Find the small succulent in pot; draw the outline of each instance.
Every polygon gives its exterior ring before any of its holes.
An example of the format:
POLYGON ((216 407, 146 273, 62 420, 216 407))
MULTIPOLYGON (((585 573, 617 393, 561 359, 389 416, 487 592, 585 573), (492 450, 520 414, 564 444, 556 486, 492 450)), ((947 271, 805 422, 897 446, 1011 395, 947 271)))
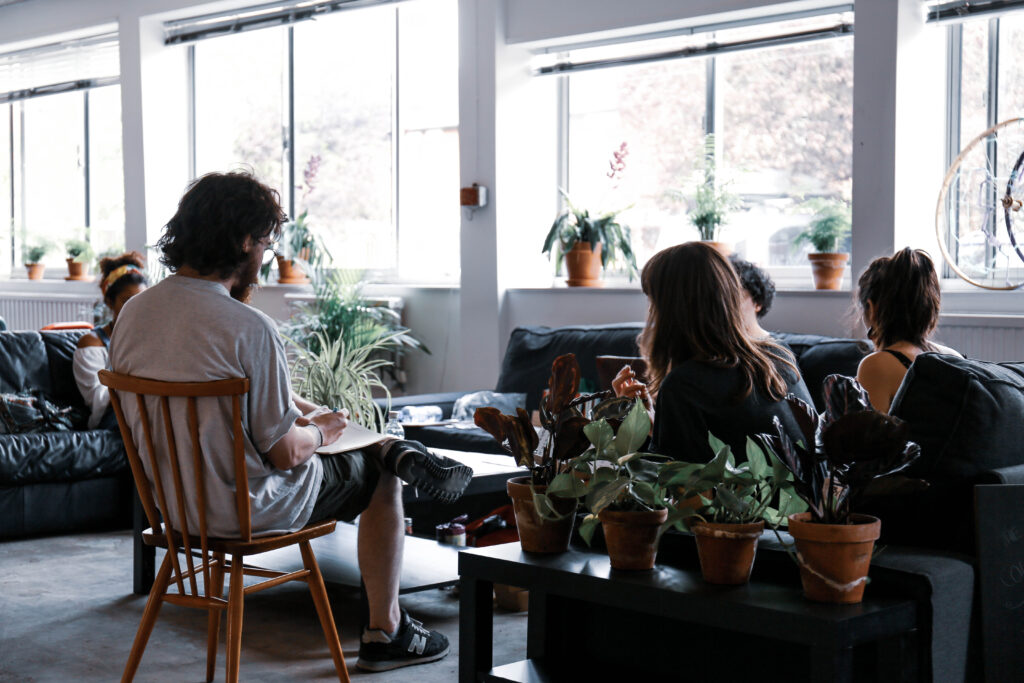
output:
POLYGON ((68 259, 77 262, 87 262, 93 257, 93 251, 91 246, 88 241, 74 239, 66 242, 65 247, 68 259))
MULTIPOLYGON (((759 436, 793 475, 794 490, 807 503, 813 522, 832 524, 849 524, 852 503, 869 491, 874 482, 904 470, 920 456, 920 447, 907 439, 907 426, 899 419, 876 411, 872 408, 865 391, 854 378, 831 374, 824 382, 826 410, 820 418, 811 406, 791 395, 786 398, 804 438, 794 442, 786 433, 777 417, 773 419, 774 433, 759 436)), ((927 484, 918 480, 899 478, 898 485, 908 490, 918 489, 927 484)))

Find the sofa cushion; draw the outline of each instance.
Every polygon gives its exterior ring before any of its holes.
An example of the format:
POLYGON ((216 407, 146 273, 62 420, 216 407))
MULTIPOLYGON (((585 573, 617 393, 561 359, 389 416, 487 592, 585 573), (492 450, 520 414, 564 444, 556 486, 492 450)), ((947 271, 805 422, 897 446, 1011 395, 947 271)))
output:
POLYGON ((73 375, 73 357, 79 338, 85 334, 88 330, 71 330, 67 331, 43 331, 41 335, 46 351, 49 365, 50 385, 49 397, 57 404, 84 409, 88 409, 79 391, 73 375))
POLYGON ((72 481, 114 475, 128 468, 127 460, 119 433, 112 430, 89 430, 84 431, 50 432, 10 435, 0 435, 0 486, 24 485, 45 482, 72 481))
POLYGON ((574 353, 580 366, 583 383, 580 390, 593 391, 599 386, 595 357, 599 355, 638 356, 636 337, 644 327, 643 322, 595 326, 538 327, 518 327, 511 334, 496 388, 498 392, 527 394, 527 411, 538 409, 542 392, 547 386, 554 358, 567 353, 574 353))
POLYGON ((0 393, 25 393, 35 390, 39 390, 51 397, 52 388, 47 351, 40 332, 22 331, 14 332, 0 332, 0 393))
POLYGON ((819 412, 824 410, 822 387, 824 379, 831 374, 839 374, 855 377, 859 363, 873 348, 868 340, 844 339, 817 335, 782 333, 773 333, 774 338, 787 344, 795 354, 802 375, 819 412))

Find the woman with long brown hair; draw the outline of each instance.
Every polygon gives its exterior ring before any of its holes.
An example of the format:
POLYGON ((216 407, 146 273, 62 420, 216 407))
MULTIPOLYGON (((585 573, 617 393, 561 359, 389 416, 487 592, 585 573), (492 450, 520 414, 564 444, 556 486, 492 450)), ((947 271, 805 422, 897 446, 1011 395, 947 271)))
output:
POLYGON ((753 338, 742 315, 743 287, 731 263, 711 246, 698 242, 689 242, 664 249, 649 260, 641 274, 641 285, 649 301, 648 322, 637 341, 646 361, 648 386, 641 385, 623 368, 613 384, 617 394, 645 397, 649 391, 655 398, 652 440, 656 451, 682 460, 709 460, 713 455, 708 444, 708 431, 731 446, 738 460, 744 459, 746 436, 771 431, 773 417, 779 417, 785 429, 799 439, 800 431, 783 399, 791 393, 811 405, 811 399, 790 352, 770 338, 753 338))
POLYGON ((930 257, 925 251, 904 248, 890 257, 881 257, 874 260, 859 278, 857 300, 870 339, 877 350, 863 359, 858 368, 857 379, 868 393, 872 406, 880 412, 887 412, 909 368, 920 353, 931 352, 960 355, 956 350, 931 342, 929 338, 938 323, 941 301, 939 281, 930 257))

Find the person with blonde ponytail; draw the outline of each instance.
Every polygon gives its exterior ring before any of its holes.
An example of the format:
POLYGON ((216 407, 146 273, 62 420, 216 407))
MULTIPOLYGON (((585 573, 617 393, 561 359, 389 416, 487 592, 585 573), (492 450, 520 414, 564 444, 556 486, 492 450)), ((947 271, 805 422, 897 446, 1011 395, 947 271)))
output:
POLYGON ((859 278, 857 300, 868 335, 876 350, 862 360, 858 368, 857 379, 868 393, 871 404, 878 411, 887 413, 898 389, 914 360, 920 353, 931 352, 959 355, 955 350, 932 342, 929 338, 938 323, 941 301, 938 278, 930 257, 925 251, 904 248, 890 257, 881 257, 874 260, 859 278))
POLYGON ((612 383, 617 395, 636 396, 648 403, 654 396, 653 450, 680 460, 707 461, 713 457, 708 441, 708 431, 731 446, 738 460, 744 460, 747 436, 772 431, 772 419, 777 416, 793 439, 803 438, 784 397, 792 394, 811 405, 812 400, 791 353, 771 337, 754 337, 743 316, 743 287, 733 265, 714 248, 699 242, 690 242, 667 248, 653 256, 641 272, 641 285, 649 301, 648 324, 637 340, 647 364, 647 386, 637 381, 628 368, 623 368, 612 383))

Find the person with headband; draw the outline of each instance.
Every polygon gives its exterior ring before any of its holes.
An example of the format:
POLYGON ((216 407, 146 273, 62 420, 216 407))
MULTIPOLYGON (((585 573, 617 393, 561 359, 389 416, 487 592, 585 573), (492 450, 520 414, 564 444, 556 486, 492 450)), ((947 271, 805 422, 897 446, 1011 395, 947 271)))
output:
POLYGON ((867 392, 872 406, 880 412, 888 413, 892 402, 908 370, 918 355, 926 352, 959 355, 955 350, 932 342, 929 338, 938 324, 941 301, 939 281, 930 257, 925 251, 905 248, 890 256, 874 259, 859 278, 856 303, 860 310, 868 335, 877 350, 863 359, 858 368, 857 379, 867 392))
POLYGON ((90 410, 88 428, 118 429, 117 421, 110 404, 108 389, 99 382, 97 371, 107 368, 110 339, 116 319, 125 303, 148 286, 147 280, 143 272, 144 260, 140 253, 133 251, 114 257, 102 259, 99 264, 101 275, 99 284, 104 302, 112 313, 112 319, 105 325, 96 327, 79 339, 73 358, 73 373, 79 390, 90 410))

